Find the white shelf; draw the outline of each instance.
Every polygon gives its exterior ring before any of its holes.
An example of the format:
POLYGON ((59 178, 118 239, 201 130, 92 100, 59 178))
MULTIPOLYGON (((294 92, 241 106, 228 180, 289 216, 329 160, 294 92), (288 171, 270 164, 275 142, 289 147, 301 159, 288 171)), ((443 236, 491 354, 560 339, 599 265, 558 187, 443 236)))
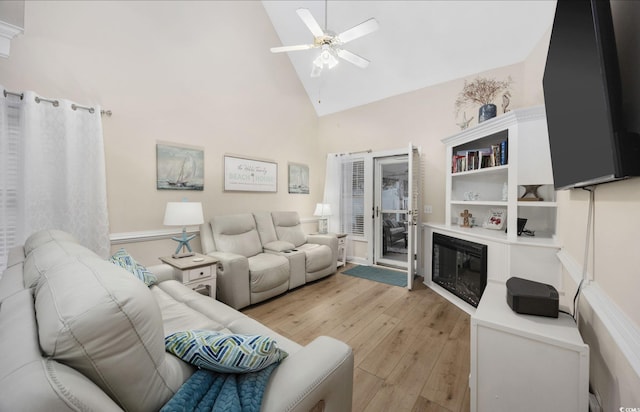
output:
POLYGON ((505 201, 477 201, 451 200, 451 205, 475 206, 488 206, 507 207, 508 203, 505 201))
POLYGON ((427 226, 437 229, 445 230, 452 233, 457 234, 474 237, 480 240, 487 240, 506 244, 515 245, 543 247, 555 249, 561 247, 555 237, 548 233, 540 232, 536 232, 536 236, 519 236, 514 239, 509 238, 503 230, 498 230, 486 229, 480 226, 476 226, 469 228, 462 227, 453 224, 449 225, 428 223, 427 226))
POLYGON ((455 177, 469 175, 480 174, 501 173, 505 173, 508 169, 509 165, 503 165, 501 166, 497 166, 489 167, 478 169, 465 171, 461 172, 451 173, 451 177, 455 177))
POLYGON ((557 202, 545 201, 518 201, 518 207, 548 207, 550 208, 557 207, 557 202))

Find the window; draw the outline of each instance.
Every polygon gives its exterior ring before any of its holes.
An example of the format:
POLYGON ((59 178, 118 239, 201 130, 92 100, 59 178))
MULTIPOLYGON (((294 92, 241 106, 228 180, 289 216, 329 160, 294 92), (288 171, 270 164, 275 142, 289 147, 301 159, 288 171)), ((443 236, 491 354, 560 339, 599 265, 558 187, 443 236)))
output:
POLYGON ((349 159, 344 161, 342 165, 342 183, 340 213, 341 217, 340 221, 342 225, 341 232, 357 236, 364 236, 364 188, 365 184, 364 167, 364 158, 358 159, 349 159))
POLYGON ((18 204, 18 190, 19 180, 18 176, 19 154, 19 108, 17 99, 10 97, 5 99, 5 103, 0 111, 0 126, 3 130, 2 137, 0 141, 0 273, 4 270, 9 250, 17 244, 18 204))

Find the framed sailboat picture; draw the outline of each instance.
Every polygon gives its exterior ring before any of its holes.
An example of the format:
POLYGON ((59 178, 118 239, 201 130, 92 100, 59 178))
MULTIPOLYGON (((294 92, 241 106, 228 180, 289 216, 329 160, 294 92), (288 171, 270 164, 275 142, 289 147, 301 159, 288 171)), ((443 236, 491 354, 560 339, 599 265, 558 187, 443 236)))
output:
POLYGON ((288 183, 288 189, 289 193, 294 194, 309 194, 309 169, 307 165, 294 163, 289 162, 288 167, 289 176, 288 183))
POLYGON ((168 144, 158 143, 156 147, 157 161, 157 190, 195 190, 202 191, 204 188, 204 150, 199 148, 168 144))

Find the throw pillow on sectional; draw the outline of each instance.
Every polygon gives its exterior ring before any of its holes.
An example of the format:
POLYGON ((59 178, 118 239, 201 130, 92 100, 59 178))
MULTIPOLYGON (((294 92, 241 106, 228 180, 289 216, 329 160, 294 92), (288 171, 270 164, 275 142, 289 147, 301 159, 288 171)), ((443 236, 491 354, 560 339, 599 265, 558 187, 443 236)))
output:
POLYGON ((120 248, 114 255, 109 258, 109 261, 125 269, 134 275, 148 286, 150 286, 157 283, 157 277, 140 264, 123 248, 120 248))
POLYGON ((228 334, 220 332, 204 330, 191 330, 174 333, 164 338, 166 350, 185 361, 201 368, 223 373, 239 373, 260 371, 270 365, 283 360, 288 354, 283 350, 277 347, 276 341, 268 336, 228 334))

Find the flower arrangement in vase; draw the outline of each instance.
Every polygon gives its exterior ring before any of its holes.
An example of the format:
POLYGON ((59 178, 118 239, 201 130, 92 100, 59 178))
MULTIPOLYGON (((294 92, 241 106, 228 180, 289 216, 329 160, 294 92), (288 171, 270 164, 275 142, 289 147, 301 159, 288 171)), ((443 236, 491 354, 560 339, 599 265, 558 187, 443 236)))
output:
POLYGON ((464 106, 480 104, 478 123, 482 122, 496 116, 497 108, 493 103, 501 92, 508 92, 513 82, 510 76, 504 81, 480 77, 476 77, 471 83, 465 80, 464 85, 455 102, 456 116, 464 106))

